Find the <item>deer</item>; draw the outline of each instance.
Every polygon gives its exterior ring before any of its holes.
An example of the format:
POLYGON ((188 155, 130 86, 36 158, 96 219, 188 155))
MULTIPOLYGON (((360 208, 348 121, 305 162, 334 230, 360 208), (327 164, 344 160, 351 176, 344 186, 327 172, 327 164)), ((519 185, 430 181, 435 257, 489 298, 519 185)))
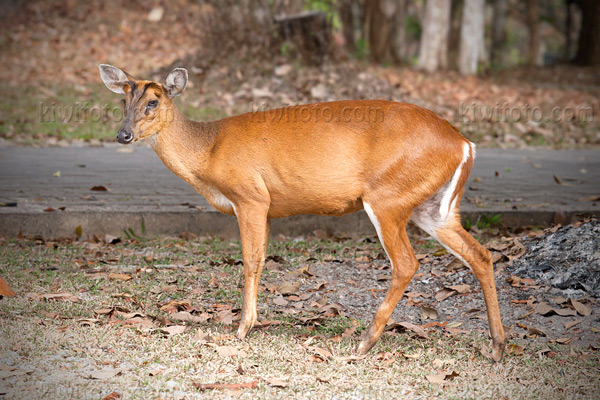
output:
POLYGON ((185 91, 189 74, 185 68, 175 68, 166 77, 164 83, 137 79, 117 67, 101 63, 99 67, 102 81, 112 92, 123 95, 124 118, 116 137, 117 142, 124 144, 145 140, 173 173, 190 185, 218 211, 237 217, 241 239, 244 279, 241 314, 236 336, 243 340, 257 321, 257 295, 260 277, 265 261, 272 219, 304 214, 339 216, 365 209, 391 264, 391 284, 371 323, 364 333, 356 351, 363 356, 377 343, 392 313, 419 267, 406 230, 407 222, 412 221, 471 269, 481 286, 487 310, 493 361, 500 361, 505 347, 505 337, 498 303, 491 253, 461 226, 459 210, 460 201, 475 158, 475 146, 447 121, 431 111, 412 104, 380 100, 349 100, 290 106, 274 110, 256 111, 209 122, 191 121, 177 109, 173 99, 185 91))

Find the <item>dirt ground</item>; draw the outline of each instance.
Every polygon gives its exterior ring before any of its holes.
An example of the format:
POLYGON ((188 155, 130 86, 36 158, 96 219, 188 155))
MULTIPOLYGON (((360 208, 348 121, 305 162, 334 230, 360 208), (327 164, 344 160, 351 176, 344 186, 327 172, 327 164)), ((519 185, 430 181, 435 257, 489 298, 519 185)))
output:
POLYGON ((600 339, 598 300, 580 290, 552 288, 549 284, 513 275, 513 260, 527 253, 527 240, 552 234, 551 230, 511 234, 502 229, 471 230, 494 254, 501 311, 509 342, 505 359, 494 366, 486 355, 489 343, 485 305, 476 278, 434 241, 412 228, 409 233, 421 266, 392 317, 395 322, 367 357, 356 357, 353 352, 389 285, 389 267, 375 238, 331 238, 318 231, 311 238, 272 238, 259 296, 259 326, 243 341, 233 338, 241 304, 242 279, 239 242, 197 238, 186 232, 179 238, 156 239, 103 237, 84 241, 51 241, 40 238, 2 241, 0 252, 0 274, 20 295, 0 300, 0 391, 7 398, 43 398, 43 392, 54 398, 172 398, 338 398, 594 398, 600 387, 599 355, 600 339), (205 389, 205 384, 217 384, 217 390, 205 389))

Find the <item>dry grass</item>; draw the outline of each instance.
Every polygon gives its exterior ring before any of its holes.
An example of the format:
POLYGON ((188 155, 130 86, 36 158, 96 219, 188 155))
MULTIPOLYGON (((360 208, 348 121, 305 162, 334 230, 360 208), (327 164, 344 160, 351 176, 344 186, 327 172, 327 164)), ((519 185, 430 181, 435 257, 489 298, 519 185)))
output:
MULTIPOLYGON (((149 331, 115 322, 120 319, 97 316, 93 310, 121 305, 155 317, 169 317, 158 308, 169 299, 189 298, 194 306, 206 310, 215 304, 231 302, 239 307, 240 267, 216 262, 239 252, 239 244, 210 240, 191 243, 179 241, 156 241, 96 248, 85 244, 43 244, 26 241, 4 242, 0 250, 0 274, 22 295, 0 300, 0 374, 10 366, 23 374, 0 378, 0 390, 6 399, 36 399, 49 398, 100 399, 115 391, 126 399, 256 398, 407 399, 435 398, 452 399, 574 399, 595 398, 600 388, 598 350, 557 345, 527 346, 523 355, 509 355, 499 364, 493 364, 478 350, 488 340, 479 332, 449 335, 434 331, 427 340, 419 339, 407 332, 385 336, 364 359, 350 360, 366 321, 362 321, 358 332, 340 341, 335 340, 351 323, 341 316, 325 319, 319 327, 303 325, 296 316, 273 312, 267 305, 273 295, 267 291, 261 294, 261 317, 283 323, 253 331, 246 340, 230 338, 234 327, 213 322, 188 325, 182 334, 168 335, 155 328, 149 331), (244 383, 258 381, 254 389, 199 391, 193 383, 244 383), (30 298, 25 293, 71 292, 83 300, 76 303, 30 298), (112 265, 134 276, 127 282, 111 279, 96 272, 112 265), (105 379, 89 379, 92 372, 115 369, 121 370, 119 375, 105 379), (453 372, 459 375, 440 383, 430 383, 428 376, 453 372), (155 293, 151 289, 167 283, 178 287, 173 294, 155 293), (142 306, 136 306, 112 295, 124 292, 132 294, 142 306), (216 275, 219 279, 219 288, 208 289, 208 283, 216 275), (154 267, 163 263, 189 266, 169 269, 154 267), (198 331, 212 335, 208 341, 198 341, 198 331), (82 318, 98 318, 99 322, 88 325, 82 318), (315 357, 317 349, 332 353, 315 357), (207 288, 194 294, 193 288, 207 288), (153 261, 143 261, 151 253, 153 261)), ((286 257, 293 267, 314 242, 284 242, 275 244, 271 252, 286 257)), ((319 247, 333 252, 349 243, 319 242, 319 247)), ((378 252, 376 243, 362 246, 378 252)))

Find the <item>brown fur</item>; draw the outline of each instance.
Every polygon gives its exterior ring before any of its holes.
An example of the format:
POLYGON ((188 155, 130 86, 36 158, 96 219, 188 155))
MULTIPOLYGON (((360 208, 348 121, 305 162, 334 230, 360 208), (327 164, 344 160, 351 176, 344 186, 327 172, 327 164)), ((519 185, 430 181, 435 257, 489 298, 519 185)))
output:
MULTIPOLYGON (((380 237, 392 263, 392 284, 359 348, 360 353, 368 351, 378 339, 389 317, 418 266, 405 231, 405 226, 415 208, 435 195, 452 177, 463 160, 463 145, 468 142, 455 128, 432 112, 413 105, 388 101, 341 101, 306 105, 240 115, 213 122, 196 122, 186 119, 177 109, 161 85, 152 83, 142 96, 141 90, 149 81, 135 81, 136 89, 126 88, 126 123, 134 130, 134 140, 152 136, 152 146, 168 168, 192 186, 220 211, 237 216, 240 228, 245 277, 244 300, 238 335, 243 338, 256 321, 256 300, 259 277, 264 263, 269 231, 270 219, 300 214, 341 215, 359 210, 368 202, 380 228, 380 237), (157 109, 146 114, 145 108, 151 98, 159 100, 157 109)), ((458 232, 459 223, 451 219, 439 232, 452 247, 460 242, 477 243, 465 232, 458 232)), ((481 250, 470 255, 468 260, 478 267, 475 273, 489 286, 488 265, 481 250)), ((503 333, 498 331, 499 313, 492 309, 490 321, 495 348, 503 347, 503 333)), ((473 163, 473 154, 469 154, 453 196, 460 196, 473 163)), ((485 288, 488 307, 496 307, 495 292, 485 288)), ((459 215, 456 207, 452 215, 459 215)))

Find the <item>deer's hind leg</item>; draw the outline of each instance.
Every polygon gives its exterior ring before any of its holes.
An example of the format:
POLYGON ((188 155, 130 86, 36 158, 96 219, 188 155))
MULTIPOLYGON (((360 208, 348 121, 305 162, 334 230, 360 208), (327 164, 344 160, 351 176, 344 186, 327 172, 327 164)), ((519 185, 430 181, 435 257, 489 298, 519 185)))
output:
POLYGON ((403 208, 378 206, 373 209, 368 202, 363 201, 364 208, 376 229, 382 245, 391 261, 392 273, 392 280, 390 289, 379 307, 369 328, 363 337, 357 351, 361 354, 368 352, 376 343, 380 337, 392 313, 418 268, 418 263, 411 246, 405 228, 409 216, 397 212, 403 208))
MULTIPOLYGON (((499 361, 502 357, 505 345, 505 336, 502 324, 496 290, 491 253, 469 234, 463 228, 460 222, 458 205, 451 205, 449 211, 441 201, 442 196, 435 196, 415 209, 411 219, 420 227, 436 239, 473 271, 482 288, 486 305, 491 338, 492 338, 492 357, 494 361, 499 361)), ((450 186, 441 190, 454 190, 450 186)))

